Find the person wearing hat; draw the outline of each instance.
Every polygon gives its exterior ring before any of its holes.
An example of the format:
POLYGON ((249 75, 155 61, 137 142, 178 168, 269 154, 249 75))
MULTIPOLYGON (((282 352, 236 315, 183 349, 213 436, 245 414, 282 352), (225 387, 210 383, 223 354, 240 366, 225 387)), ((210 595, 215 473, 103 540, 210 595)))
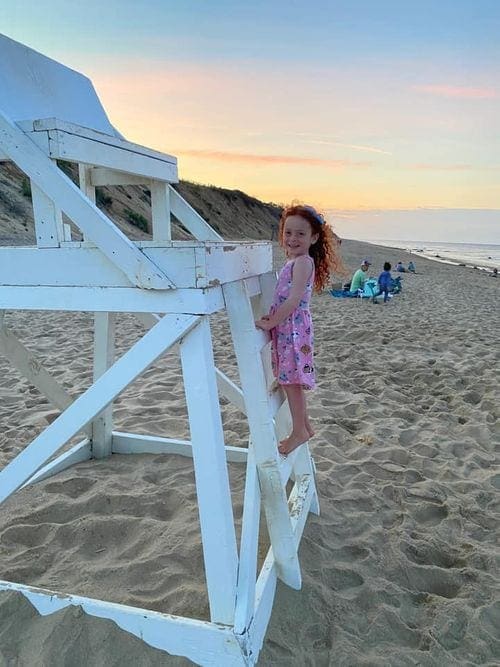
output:
POLYGON ((357 293, 358 289, 363 289, 365 283, 368 278, 368 270, 371 263, 366 257, 362 262, 360 267, 353 275, 351 280, 350 291, 352 293, 357 293))

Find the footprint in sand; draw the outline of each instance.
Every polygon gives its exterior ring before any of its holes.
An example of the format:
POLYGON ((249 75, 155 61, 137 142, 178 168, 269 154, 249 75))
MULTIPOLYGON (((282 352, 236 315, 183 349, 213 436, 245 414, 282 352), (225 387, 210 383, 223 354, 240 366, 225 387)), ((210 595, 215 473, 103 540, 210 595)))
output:
POLYGON ((85 478, 74 478, 72 479, 56 482, 50 482, 44 485, 44 490, 48 493, 60 493, 72 499, 79 497, 87 492, 96 484, 96 480, 85 478))
POLYGON ((336 562, 346 562, 350 563, 356 560, 363 560, 368 557, 370 552, 366 548, 355 545, 346 545, 338 549, 335 549, 333 553, 333 560, 336 562))
POLYGON ((363 577, 354 571, 349 569, 343 569, 332 567, 323 569, 323 577, 326 584, 329 588, 338 592, 341 591, 346 591, 352 588, 356 588, 360 586, 364 583, 363 577))
POLYGON ((436 526, 443 521, 448 515, 448 510, 446 506, 442 505, 437 505, 425 503, 416 507, 412 513, 416 521, 421 524, 436 526))
POLYGON ((500 489, 500 474, 495 474, 497 475, 493 475, 489 480, 489 482, 494 488, 499 489, 500 489))
POLYGON ((446 569, 455 568, 462 568, 466 566, 466 559, 465 555, 448 548, 445 544, 431 543, 412 543, 403 541, 400 546, 401 550, 408 559, 418 565, 425 565, 441 567, 446 569))

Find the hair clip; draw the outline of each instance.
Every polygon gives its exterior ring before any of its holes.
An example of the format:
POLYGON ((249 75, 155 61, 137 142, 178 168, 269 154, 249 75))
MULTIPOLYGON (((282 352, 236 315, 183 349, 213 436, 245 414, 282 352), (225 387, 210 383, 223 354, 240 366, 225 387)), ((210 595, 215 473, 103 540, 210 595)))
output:
POLYGON ((312 215, 313 215, 317 222, 322 225, 326 223, 322 215, 317 212, 313 207, 308 205, 304 205, 303 208, 304 209, 312 215))

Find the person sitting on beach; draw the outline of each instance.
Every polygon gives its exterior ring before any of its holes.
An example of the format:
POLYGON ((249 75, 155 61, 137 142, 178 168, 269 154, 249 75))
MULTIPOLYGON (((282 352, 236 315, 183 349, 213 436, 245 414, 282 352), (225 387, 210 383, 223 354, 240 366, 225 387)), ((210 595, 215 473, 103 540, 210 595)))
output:
POLYGON ((411 259, 408 265, 408 272, 416 273, 416 270, 414 262, 411 259))
POLYGON ((353 274, 350 285, 350 292, 356 295, 359 289, 363 289, 364 285, 368 278, 368 270, 371 263, 368 259, 364 259, 361 264, 360 268, 353 274))
POLYGON ((397 265, 396 266, 396 271, 399 272, 406 272, 406 270, 403 265, 401 261, 398 261, 397 265))
POLYGON ((271 333, 271 357, 274 376, 286 394, 292 418, 292 430, 289 436, 280 442, 277 450, 285 456, 310 439, 314 434, 308 415, 305 390, 313 389, 315 385, 313 346, 313 327, 309 305, 313 289, 318 293, 328 284, 331 270, 338 270, 342 265, 338 251, 339 244, 335 239, 331 228, 314 208, 304 205, 293 205, 284 209, 280 222, 279 241, 286 254, 287 260, 279 275, 270 312, 255 322, 255 327, 271 333))
POLYGON ((382 271, 378 278, 378 283, 380 291, 380 294, 384 293, 384 304, 389 300, 389 289, 391 285, 392 281, 391 273, 390 272, 391 268, 391 264, 389 262, 385 262, 383 268, 383 273, 382 271))
POLYGON ((490 277, 497 278, 498 276, 498 270, 497 268, 493 268, 492 273, 491 272, 490 277))

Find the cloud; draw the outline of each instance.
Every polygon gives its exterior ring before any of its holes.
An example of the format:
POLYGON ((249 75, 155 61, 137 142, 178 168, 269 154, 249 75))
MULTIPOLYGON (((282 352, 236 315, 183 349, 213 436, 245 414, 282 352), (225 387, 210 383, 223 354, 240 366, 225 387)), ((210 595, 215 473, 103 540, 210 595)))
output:
POLYGON ((500 97, 500 93, 497 89, 490 87, 455 86, 444 84, 429 84, 427 85, 419 85, 411 87, 416 91, 444 97, 471 99, 494 99, 500 97))
POLYGON ((172 152, 175 154, 223 162, 267 165, 274 164, 303 165, 332 168, 336 169, 351 168, 364 168, 370 166, 371 162, 355 162, 347 160, 337 160, 295 156, 279 155, 265 155, 208 150, 178 149, 172 152))
POLYGON ((339 142, 332 141, 318 140, 310 140, 308 143, 323 145, 328 145, 341 147, 363 152, 369 152, 383 154, 388 155, 392 155, 392 153, 379 148, 368 146, 347 144, 339 142))

